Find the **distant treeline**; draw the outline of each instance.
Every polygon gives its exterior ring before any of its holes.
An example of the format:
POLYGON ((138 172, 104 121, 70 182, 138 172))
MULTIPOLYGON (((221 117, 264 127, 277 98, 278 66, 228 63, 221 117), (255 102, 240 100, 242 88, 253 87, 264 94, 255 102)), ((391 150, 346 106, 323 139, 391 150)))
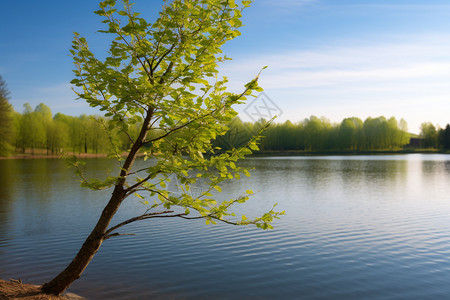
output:
MULTIPOLYGON (((15 152, 35 154, 36 149, 43 150, 47 154, 58 154, 62 152, 83 153, 111 153, 111 141, 115 144, 120 151, 126 151, 131 145, 130 137, 117 130, 113 130, 111 134, 107 134, 103 127, 107 124, 105 117, 83 115, 76 117, 58 113, 53 116, 49 107, 42 103, 33 109, 28 103, 24 105, 23 113, 15 112, 7 102, 0 101, 0 156, 7 156, 15 152)), ((341 123, 335 124, 323 117, 313 116, 295 124, 290 121, 282 123, 273 123, 264 132, 260 147, 260 151, 301 151, 310 152, 333 151, 358 152, 363 151, 390 151, 399 150, 410 143, 410 135, 407 131, 407 123, 402 118, 399 122, 393 117, 388 119, 383 116, 364 120, 354 117, 344 119, 341 123)), ((215 146, 225 149, 242 146, 265 125, 266 121, 262 120, 255 122, 242 122, 239 118, 235 118, 231 124, 228 133, 214 141, 215 146)), ((430 123, 422 123, 420 139, 422 148, 445 149, 450 149, 450 124, 444 129, 437 128, 430 123)), ((129 133, 131 137, 138 135, 139 124, 135 124, 129 127, 129 133)))
MULTIPOLYGON (((132 138, 138 134, 140 124, 131 125, 128 129, 128 135, 114 129, 107 134, 104 127, 108 125, 105 117, 83 115, 76 117, 58 113, 53 116, 49 107, 42 103, 33 109, 28 103, 24 105, 23 113, 15 112, 7 99, 8 93, 0 78, 0 156, 8 156, 14 153, 28 153, 35 154, 37 149, 42 153, 57 155, 62 152, 83 153, 111 153, 111 142, 116 146, 116 150, 125 151, 130 148, 132 138)), ((333 151, 355 152, 366 151, 392 151, 399 150, 410 143, 411 134, 407 133, 407 123, 402 118, 399 122, 393 117, 388 119, 383 116, 364 120, 354 117, 344 119, 341 123, 332 123, 323 117, 312 116, 298 123, 287 121, 283 123, 273 123, 264 132, 260 147, 260 151, 299 151, 310 152, 333 151)), ((214 141, 215 146, 225 149, 242 146, 266 124, 266 120, 260 120, 256 122, 242 122, 239 118, 235 118, 231 124, 228 132, 214 141)), ((420 137, 418 139, 422 148, 450 150, 450 124, 443 129, 439 128, 428 122, 422 124, 420 137)))
MULTIPOLYGON (((53 116, 49 107, 42 103, 33 109, 27 102, 24 106, 23 114, 16 112, 9 106, 9 116, 0 118, 0 128, 8 128, 8 137, 0 140, 1 156, 6 156, 15 152, 29 153, 34 154, 36 149, 44 150, 46 154, 58 154, 62 152, 85 153, 111 153, 111 140, 121 152, 127 150, 131 144, 131 138, 118 130, 108 135, 104 129, 106 119, 104 117, 83 115, 76 117, 58 113, 53 116)), ((407 131, 407 124, 403 119, 398 122, 394 117, 388 119, 384 117, 368 118, 364 121, 355 117, 344 119, 340 124, 333 124, 325 118, 311 117, 295 124, 289 121, 282 123, 273 123, 264 132, 260 147, 260 151, 356 151, 397 150, 408 144, 410 140, 410 135, 407 131)), ((226 149, 243 145, 267 123, 263 120, 254 123, 242 121, 236 117, 231 124, 227 134, 218 138, 215 142, 215 146, 226 149)), ((130 136, 137 136, 139 124, 135 124, 128 129, 130 136)), ((2 109, 4 115, 8 109, 2 109)))
POLYGON ((431 122, 421 123, 421 144, 423 148, 428 148, 439 149, 450 150, 450 124, 447 124, 445 128, 435 127, 431 122))
MULTIPOLYGON (((42 103, 37 106, 33 109, 30 104, 26 103, 22 114, 14 111, 10 105, 6 102, 0 100, 0 127, 0 131, 3 138, 0 141, 0 156, 8 156, 15 152, 18 152, 35 154, 37 149, 46 153, 56 155, 62 152, 85 153, 108 153, 112 150, 111 142, 118 146, 118 149, 125 150, 130 147, 131 141, 129 137, 117 130, 108 135, 104 129, 106 125, 105 118, 97 116, 91 116, 83 115, 76 117, 58 113, 53 116, 49 107, 42 103)), ((136 126, 130 126, 129 131, 130 135, 134 135, 138 128, 136 123, 136 126)))
MULTIPOLYGON (((338 124, 334 124, 324 117, 320 118, 312 116, 295 124, 289 121, 282 123, 271 124, 263 134, 264 137, 260 146, 260 151, 293 151, 293 150, 310 152, 325 151, 356 151, 397 150, 410 143, 410 135, 407 131, 407 125, 406 121, 402 119, 398 121, 393 117, 386 119, 385 117, 367 118, 364 122, 360 119, 355 117, 347 118, 338 124)), ((216 141, 216 145, 222 148, 238 146, 243 144, 265 124, 264 119, 254 123, 243 123, 237 117, 232 123, 229 131, 225 136, 220 138, 216 141)))

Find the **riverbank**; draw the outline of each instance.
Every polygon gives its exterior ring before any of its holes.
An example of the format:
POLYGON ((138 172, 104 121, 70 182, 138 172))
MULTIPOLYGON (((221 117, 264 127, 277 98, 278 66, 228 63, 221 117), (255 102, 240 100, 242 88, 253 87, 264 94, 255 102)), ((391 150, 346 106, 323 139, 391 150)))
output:
POLYGON ((23 283, 19 280, 10 280, 8 281, 0 279, 0 300, 14 299, 27 300, 85 300, 87 299, 72 293, 65 293, 61 296, 57 296, 49 295, 41 293, 39 285, 36 285, 23 283))
MULTIPOLYGON (((405 154, 450 154, 450 151, 446 151, 434 149, 402 149, 398 150, 386 150, 364 151, 314 151, 292 150, 282 151, 284 150, 270 151, 261 151, 251 154, 251 156, 323 156, 335 156, 358 155, 382 155, 405 154)), ((7 157, 0 157, 0 159, 54 159, 61 158, 61 155, 32 154, 17 154, 7 157)), ((65 153, 64 156, 75 156, 78 158, 106 158, 108 154, 80 153, 65 153)), ((126 156, 126 153, 122 153, 121 156, 126 156)), ((143 156, 145 154, 139 154, 139 156, 143 156)))
POLYGON ((335 156, 358 155, 378 155, 411 154, 450 154, 450 151, 442 151, 434 149, 401 149, 399 150, 387 150, 365 151, 306 151, 300 150, 278 151, 260 151, 256 153, 252 154, 252 156, 328 156, 335 156))
MULTIPOLYGON (((36 154, 17 154, 7 157, 0 157, 0 159, 40 159, 44 158, 53 159, 61 158, 61 155, 56 155, 36 154)), ((79 158, 103 158, 107 157, 107 154, 99 154, 85 153, 81 153, 77 154, 67 153, 66 156, 75 156, 79 158)))

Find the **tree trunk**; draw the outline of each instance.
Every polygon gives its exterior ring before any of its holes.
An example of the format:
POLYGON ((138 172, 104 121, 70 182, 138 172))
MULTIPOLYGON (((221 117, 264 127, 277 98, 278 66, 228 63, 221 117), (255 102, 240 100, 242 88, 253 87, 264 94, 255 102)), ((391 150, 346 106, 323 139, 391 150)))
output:
POLYGON ((94 256, 100 247, 105 237, 104 235, 113 217, 119 208, 121 203, 125 197, 125 193, 122 186, 116 185, 109 202, 103 211, 101 216, 97 224, 82 246, 78 253, 69 265, 62 272, 49 282, 44 284, 42 287, 42 291, 47 294, 52 294, 59 295, 67 289, 75 280, 79 278, 94 256))
POLYGON ((62 272, 49 282, 44 284, 41 289, 45 293, 59 295, 67 289, 75 280, 79 278, 98 250, 105 239, 105 234, 112 219, 119 208, 122 202, 126 197, 126 191, 124 187, 128 173, 133 165, 139 151, 150 127, 150 121, 153 115, 153 111, 151 109, 147 114, 138 137, 134 143, 124 163, 110 200, 104 209, 96 225, 73 260, 62 272))

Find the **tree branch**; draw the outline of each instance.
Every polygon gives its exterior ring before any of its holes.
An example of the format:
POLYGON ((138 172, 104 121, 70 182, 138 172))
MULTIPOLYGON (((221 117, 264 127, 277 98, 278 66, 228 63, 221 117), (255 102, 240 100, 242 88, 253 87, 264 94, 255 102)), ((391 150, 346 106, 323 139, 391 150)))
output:
POLYGON ((243 225, 238 222, 235 222, 224 219, 218 217, 213 214, 209 214, 204 216, 191 217, 187 217, 186 213, 182 213, 171 215, 164 215, 169 213, 173 213, 175 211, 164 211, 160 212, 157 212, 145 214, 127 220, 117 225, 112 227, 105 232, 103 239, 106 240, 112 237, 126 235, 134 235, 136 234, 125 233, 127 234, 111 233, 121 227, 134 222, 154 218, 171 218, 178 217, 183 219, 192 220, 210 218, 232 225, 243 225))
POLYGON ((152 218, 159 217, 165 217, 161 215, 175 212, 173 211, 161 211, 163 212, 158 212, 148 213, 129 219, 112 227, 106 231, 105 231, 104 235, 104 239, 111 235, 109 234, 111 233, 119 228, 136 221, 152 218))
POLYGON ((114 233, 109 235, 106 236, 106 238, 105 236, 103 240, 106 240, 112 237, 118 236, 129 235, 135 235, 137 234, 130 233, 126 233, 122 234, 118 233, 114 233))
POLYGON ((125 190, 125 193, 128 195, 134 192, 134 188, 135 189, 140 186, 145 182, 149 180, 149 178, 150 180, 153 174, 151 174, 149 175, 135 184, 131 186, 125 190))
POLYGON ((204 216, 192 217, 188 217, 184 214, 180 214, 178 215, 174 215, 176 216, 185 219, 189 220, 200 219, 211 218, 228 224, 233 225, 241 225, 237 222, 234 222, 219 218, 211 214, 204 216))
POLYGON ((154 68, 153 66, 153 70, 156 70, 159 65, 168 54, 175 48, 176 44, 175 42, 160 58, 157 62, 155 66, 154 68))
POLYGON ((147 168, 143 168, 132 172, 130 172, 127 174, 130 175, 136 174, 140 172, 145 171, 149 169, 149 167, 145 167, 147 168))
POLYGON ((164 138, 172 133, 181 129, 196 121, 211 115, 216 112, 223 108, 223 104, 220 108, 217 108, 206 114, 197 118, 195 118, 188 122, 174 128, 173 128, 164 134, 158 137, 143 142, 142 145, 145 145, 161 139, 164 138))

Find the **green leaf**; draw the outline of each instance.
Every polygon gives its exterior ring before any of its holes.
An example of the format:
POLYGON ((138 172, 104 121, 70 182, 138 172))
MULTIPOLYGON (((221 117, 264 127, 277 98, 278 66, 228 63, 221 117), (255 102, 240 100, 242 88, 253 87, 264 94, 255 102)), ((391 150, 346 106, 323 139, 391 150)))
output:
POLYGON ((167 125, 171 126, 171 127, 175 125, 174 121, 170 118, 164 117, 163 116, 164 121, 167 125))
POLYGON ((244 0, 243 2, 242 0, 242 5, 245 7, 249 7, 252 2, 253 1, 248 0, 244 0))
POLYGON ((143 199, 145 198, 137 193, 134 194, 134 195, 139 198, 142 199, 143 199))
MULTIPOLYGON (((258 75, 244 86, 248 88, 243 95, 227 92, 227 80, 218 77, 219 64, 229 58, 221 52, 224 43, 241 34, 237 29, 241 26, 242 7, 248 7, 252 1, 241 1, 242 6, 237 5, 235 0, 166 1, 163 10, 151 24, 138 16, 129 0, 123 0, 124 7, 115 10, 116 0, 100 1, 100 9, 95 12, 103 18, 102 32, 111 34, 109 52, 97 56, 89 50, 86 39, 76 34, 70 52, 74 62, 75 86, 77 96, 104 114, 101 131, 88 121, 76 119, 62 122, 59 129, 70 131, 70 144, 78 145, 74 151, 84 150, 83 145, 97 144, 100 152, 107 152, 120 161, 122 153, 144 153, 144 169, 123 167, 117 177, 110 176, 106 180, 94 179, 85 179, 79 163, 72 161, 77 173, 82 179, 83 185, 96 190, 117 185, 125 190, 134 186, 138 191, 146 190, 155 202, 150 209, 157 207, 169 209, 174 206, 188 214, 192 208, 209 224, 215 224, 216 217, 225 221, 231 214, 226 211, 231 205, 246 202, 253 192, 249 191, 239 198, 228 201, 218 201, 212 194, 212 188, 221 193, 221 182, 228 179, 239 179, 241 173, 250 176, 248 171, 237 166, 237 160, 258 151, 263 132, 269 125, 260 122, 253 124, 234 122, 238 114, 233 105, 244 103, 245 97, 262 90, 258 85, 258 75), (167 189, 168 176, 176 175, 183 193, 176 196, 167 189), (211 189, 202 189, 196 197, 190 196, 189 189, 204 181, 211 189), (250 132, 259 132, 253 138, 250 132)), ((269 222, 281 215, 272 209, 261 217, 249 222, 245 216, 237 223, 243 225, 253 224, 261 228, 270 228, 269 222)), ((129 157, 122 165, 128 167, 129 157)), ((144 199, 138 192, 135 197, 144 199)), ((98 149, 87 149, 90 153, 98 149)))

